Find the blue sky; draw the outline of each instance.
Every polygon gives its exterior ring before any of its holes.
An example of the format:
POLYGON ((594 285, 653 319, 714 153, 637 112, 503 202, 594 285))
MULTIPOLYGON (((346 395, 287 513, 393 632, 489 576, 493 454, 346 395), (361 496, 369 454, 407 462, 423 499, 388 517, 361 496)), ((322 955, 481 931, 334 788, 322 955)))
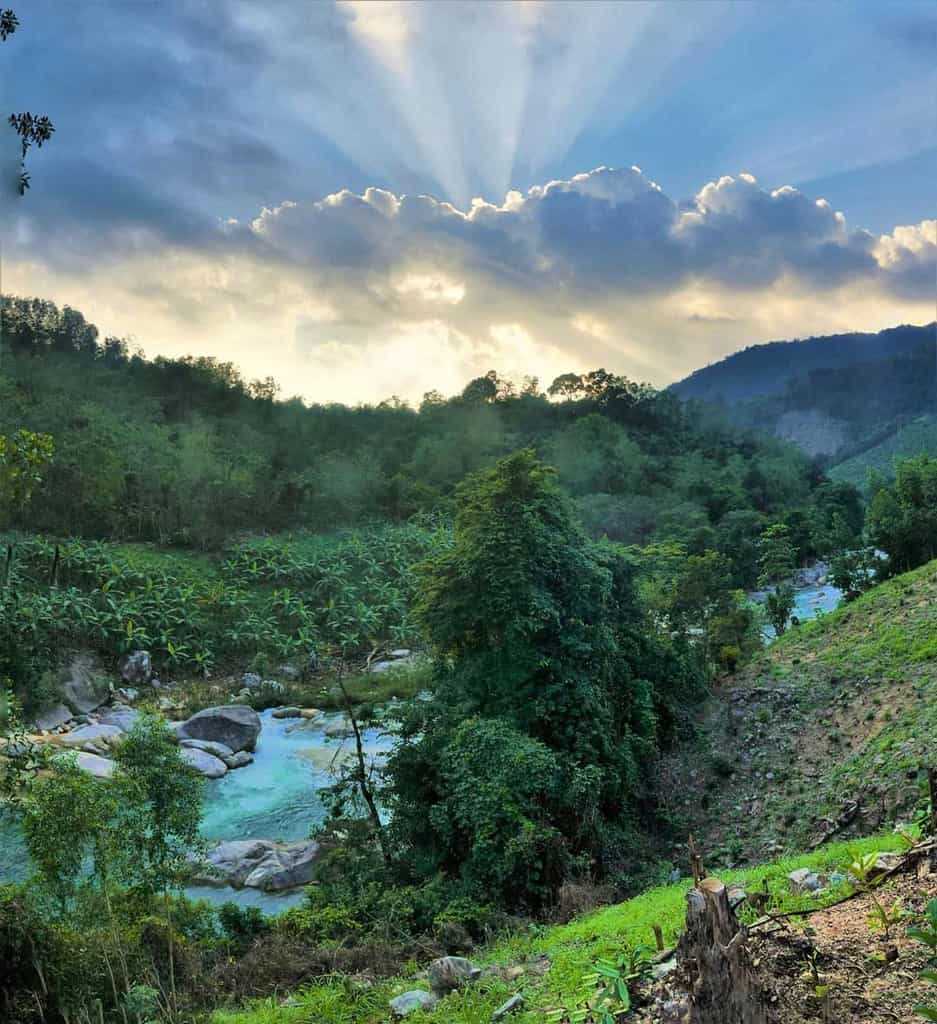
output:
POLYGON ((250 373, 272 373, 305 397, 354 401, 458 388, 467 376, 489 369, 542 375, 601 364, 660 385, 745 343, 933 318, 937 144, 937 5, 930 3, 589 3, 373 3, 284 0, 99 0, 78 5, 38 0, 18 8, 22 28, 0 48, 7 106, 47 111, 58 126, 54 141, 31 159, 34 191, 5 214, 3 285, 9 291, 41 294, 83 308, 107 333, 130 334, 150 353, 195 351, 235 359, 250 373))

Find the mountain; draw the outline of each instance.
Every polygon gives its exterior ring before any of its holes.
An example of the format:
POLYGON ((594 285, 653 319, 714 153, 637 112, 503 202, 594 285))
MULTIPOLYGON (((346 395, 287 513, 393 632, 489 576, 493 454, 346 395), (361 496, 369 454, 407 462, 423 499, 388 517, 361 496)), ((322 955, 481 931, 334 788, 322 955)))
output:
POLYGON ((698 399, 709 402, 736 403, 759 397, 783 394, 789 382, 816 370, 830 370, 885 360, 912 353, 927 342, 934 347, 937 322, 922 326, 902 325, 875 333, 852 333, 817 337, 801 340, 777 341, 751 346, 696 371, 670 387, 681 399, 698 399))
POLYGON ((937 323, 921 326, 900 326, 874 334, 853 334, 752 346, 696 372, 670 389, 682 399, 694 399, 720 406, 736 425, 765 430, 795 443, 812 456, 825 456, 831 466, 879 446, 900 451, 903 442, 891 440, 916 419, 937 413, 937 323))

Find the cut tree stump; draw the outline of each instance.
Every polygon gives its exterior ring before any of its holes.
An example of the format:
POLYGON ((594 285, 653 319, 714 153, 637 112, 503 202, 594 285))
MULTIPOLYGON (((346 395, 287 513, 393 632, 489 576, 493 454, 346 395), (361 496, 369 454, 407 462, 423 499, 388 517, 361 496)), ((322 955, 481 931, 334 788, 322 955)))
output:
POLYGON ((689 1024, 770 1024, 764 994, 754 974, 747 946, 747 933, 740 925, 730 904, 726 886, 716 878, 703 878, 687 895, 688 906, 685 931, 679 942, 677 956, 682 965, 689 995, 689 1024))

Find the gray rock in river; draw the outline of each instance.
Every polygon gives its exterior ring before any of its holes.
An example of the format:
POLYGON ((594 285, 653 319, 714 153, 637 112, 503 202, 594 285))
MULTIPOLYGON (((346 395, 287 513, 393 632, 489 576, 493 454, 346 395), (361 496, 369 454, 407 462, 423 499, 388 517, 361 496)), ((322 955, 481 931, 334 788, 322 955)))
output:
POLYGON ((253 762, 254 758, 252 754, 246 751, 239 751, 228 757, 223 759, 229 769, 235 769, 247 766, 253 762))
POLYGON ((178 739, 193 739, 220 742, 231 748, 235 752, 242 750, 253 751, 262 727, 260 716, 252 708, 241 705, 227 705, 201 710, 176 728, 178 739))
POLYGON ((184 738, 180 740, 180 747, 202 750, 222 760, 226 761, 235 754, 232 748, 223 743, 211 741, 188 739, 184 738))
POLYGON ((213 779, 222 777, 227 773, 228 768, 225 762, 219 758, 203 750, 189 747, 182 747, 180 753, 183 761, 207 778, 213 779))
POLYGON ((208 853, 202 862, 196 866, 193 882, 212 885, 227 885, 237 888, 247 887, 268 891, 280 891, 308 884, 312 879, 320 844, 310 840, 283 844, 261 839, 222 842, 208 853))
POLYGON ((354 735, 354 730, 350 718, 345 715, 326 724, 324 730, 324 735, 329 738, 346 738, 354 735))

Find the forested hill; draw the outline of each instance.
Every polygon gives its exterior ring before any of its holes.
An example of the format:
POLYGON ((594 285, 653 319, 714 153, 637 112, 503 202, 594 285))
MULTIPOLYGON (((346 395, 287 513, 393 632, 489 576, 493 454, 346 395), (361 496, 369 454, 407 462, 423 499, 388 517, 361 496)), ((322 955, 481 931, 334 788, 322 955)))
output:
POLYGON ((875 333, 851 333, 788 341, 778 341, 750 346, 716 363, 700 369, 670 388, 683 399, 695 398, 707 401, 733 403, 759 397, 783 394, 792 380, 819 370, 834 370, 909 356, 928 343, 934 349, 937 322, 925 326, 902 325, 875 333))
POLYGON ((455 486, 468 474, 519 448, 530 447, 554 466, 591 534, 631 544, 676 539, 694 550, 717 549, 730 557, 738 586, 753 583, 757 540, 766 524, 782 519, 790 523, 801 557, 808 557, 834 505, 859 524, 862 514, 848 487, 826 483, 806 458, 790 445, 753 435, 677 397, 602 371, 565 375, 544 392, 534 379, 517 386, 492 372, 469 383, 458 397, 428 394, 417 410, 393 399, 375 406, 307 405, 299 400, 279 401, 273 380, 245 382, 233 365, 206 358, 146 359, 115 338, 102 339, 79 312, 38 300, 3 300, 4 355, 0 368, 0 435, 24 428, 53 435, 56 455, 21 527, 48 533, 217 546, 239 531, 273 531, 300 527, 321 531, 367 522, 403 520, 417 513, 447 511, 455 486))

